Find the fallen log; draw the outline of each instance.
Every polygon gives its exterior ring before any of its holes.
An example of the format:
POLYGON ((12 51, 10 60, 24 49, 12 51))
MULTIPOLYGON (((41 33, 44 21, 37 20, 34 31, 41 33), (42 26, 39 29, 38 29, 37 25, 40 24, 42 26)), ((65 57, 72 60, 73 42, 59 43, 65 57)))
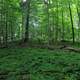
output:
POLYGON ((71 51, 75 52, 80 53, 80 48, 75 48, 67 46, 63 46, 55 47, 48 46, 47 48, 51 50, 59 49, 71 51))
POLYGON ((75 48, 71 47, 67 47, 63 49, 67 50, 72 51, 80 53, 80 48, 75 48))
POLYGON ((30 46, 30 47, 34 48, 32 47, 37 48, 45 49, 54 50, 61 50, 59 49, 64 50, 71 51, 75 52, 80 53, 80 48, 75 48, 71 46, 65 45, 52 46, 50 45, 34 45, 30 46))

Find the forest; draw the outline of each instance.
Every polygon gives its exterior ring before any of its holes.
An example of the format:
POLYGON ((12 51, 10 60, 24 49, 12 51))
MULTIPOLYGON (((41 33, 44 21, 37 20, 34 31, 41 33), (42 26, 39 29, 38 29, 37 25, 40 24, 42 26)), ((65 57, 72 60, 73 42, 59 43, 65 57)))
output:
POLYGON ((0 80, 80 80, 80 0, 0 0, 0 80))

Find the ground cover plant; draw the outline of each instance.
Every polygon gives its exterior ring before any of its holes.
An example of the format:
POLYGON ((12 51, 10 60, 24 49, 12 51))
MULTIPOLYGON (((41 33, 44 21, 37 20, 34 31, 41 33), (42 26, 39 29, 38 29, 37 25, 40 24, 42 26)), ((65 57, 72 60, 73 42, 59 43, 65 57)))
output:
POLYGON ((66 51, 60 50, 56 50, 58 51, 54 50, 53 52, 53 50, 33 48, 24 48, 22 49, 17 48, 13 49, 0 49, 0 80, 80 80, 80 54, 78 53, 66 51))

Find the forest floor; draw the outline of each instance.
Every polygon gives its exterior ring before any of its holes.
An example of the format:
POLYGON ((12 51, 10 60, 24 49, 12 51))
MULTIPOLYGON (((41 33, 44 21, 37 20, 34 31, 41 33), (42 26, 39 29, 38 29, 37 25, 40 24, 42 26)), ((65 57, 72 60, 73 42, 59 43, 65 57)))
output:
POLYGON ((60 50, 51 50, 47 49, 31 48, 17 48, 13 49, 0 49, 0 80, 80 80, 80 54, 75 52, 60 50))

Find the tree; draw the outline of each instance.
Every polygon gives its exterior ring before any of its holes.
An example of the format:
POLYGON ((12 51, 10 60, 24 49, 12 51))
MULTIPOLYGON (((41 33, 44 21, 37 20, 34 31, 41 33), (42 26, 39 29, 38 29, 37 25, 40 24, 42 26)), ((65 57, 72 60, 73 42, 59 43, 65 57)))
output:
POLYGON ((26 0, 28 1, 25 0, 22 5, 23 9, 24 9, 25 19, 22 19, 26 21, 24 21, 25 23, 24 24, 26 25, 24 26, 25 28, 25 37, 24 42, 28 42, 29 36, 29 24, 30 12, 30 1, 32 0, 26 0))
POLYGON ((71 5, 69 1, 69 6, 70 16, 72 29, 72 33, 73 43, 75 42, 75 39, 74 34, 75 36, 74 31, 73 20, 72 16, 71 5))

